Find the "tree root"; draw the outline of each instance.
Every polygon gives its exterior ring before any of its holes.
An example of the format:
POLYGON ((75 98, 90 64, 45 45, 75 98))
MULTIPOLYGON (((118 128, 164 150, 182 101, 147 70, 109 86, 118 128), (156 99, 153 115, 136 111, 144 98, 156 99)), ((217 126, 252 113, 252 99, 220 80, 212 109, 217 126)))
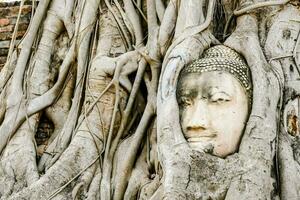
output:
MULTIPOLYGON (((90 174, 95 172, 95 168, 97 167, 95 162, 99 159, 97 148, 100 149, 104 147, 100 140, 94 141, 93 137, 85 131, 79 131, 74 138, 69 146, 56 163, 48 170, 44 176, 27 188, 16 194, 9 199, 17 199, 22 198, 35 200, 36 199, 50 199, 60 192, 62 186, 64 189, 64 185, 74 181, 84 183, 84 188, 88 188, 92 180, 93 175, 90 174), (78 180, 76 178, 81 176, 78 180), (96 142, 97 147, 95 146, 95 142, 96 142)), ((78 185, 74 190, 74 194, 77 194, 76 189, 77 187, 79 189, 78 185)))
POLYGON ((8 144, 3 153, 0 164, 6 172, 6 175, 2 173, 0 177, 6 176, 11 180, 6 187, 7 191, 3 194, 3 198, 7 198, 11 193, 17 192, 24 187, 31 185, 39 179, 39 175, 37 170, 36 159, 36 145, 34 139, 34 135, 37 125, 36 120, 40 116, 36 115, 32 117, 19 128, 17 132, 8 144))
POLYGON ((179 36, 177 40, 181 37, 182 41, 177 44, 173 42, 168 51, 164 61, 160 79, 160 84, 158 90, 157 104, 158 106, 157 110, 158 114, 157 122, 158 134, 157 132, 158 149, 160 160, 164 173, 164 182, 163 180, 164 193, 163 197, 166 199, 186 199, 185 193, 189 182, 186 178, 189 177, 189 168, 191 160, 189 160, 188 145, 182 133, 179 121, 179 112, 176 97, 177 80, 180 72, 183 67, 199 57, 215 40, 209 30, 204 30, 209 26, 212 12, 213 11, 209 10, 205 22, 194 29, 200 30, 200 33, 191 31, 179 36), (193 32, 192 36, 189 35, 193 32))
POLYGON ((230 187, 226 199, 236 199, 238 194, 240 198, 269 198, 274 188, 271 186, 274 180, 269 175, 272 170, 272 164, 275 153, 274 151, 275 147, 273 145, 276 138, 277 126, 276 112, 280 95, 279 83, 269 64, 267 62, 260 45, 258 37, 257 21, 254 16, 244 15, 239 18, 237 22, 238 24, 235 32, 227 40, 225 44, 236 50, 244 55, 250 68, 253 79, 253 99, 255 99, 252 106, 252 111, 250 115, 246 129, 240 145, 239 154, 245 157, 246 160, 252 160, 251 163, 256 163, 255 169, 253 169, 246 175, 241 177, 236 177, 236 179, 230 187), (251 190, 246 190, 242 193, 238 191, 240 186, 246 183, 251 185, 251 190), (252 27, 250 29, 246 27, 252 27))
POLYGON ((276 1, 271 1, 256 3, 252 5, 246 7, 239 10, 236 10, 233 12, 235 16, 238 16, 249 13, 255 10, 256 9, 268 6, 274 6, 287 4, 287 3, 291 1, 289 0, 277 0, 279 1, 274 0, 276 1))

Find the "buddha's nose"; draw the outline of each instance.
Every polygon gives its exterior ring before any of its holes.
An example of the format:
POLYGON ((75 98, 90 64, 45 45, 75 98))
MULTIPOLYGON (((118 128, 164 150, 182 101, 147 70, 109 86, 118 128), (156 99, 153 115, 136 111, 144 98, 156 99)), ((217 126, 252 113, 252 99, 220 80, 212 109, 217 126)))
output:
POLYGON ((209 112, 207 104, 208 103, 204 101, 200 101, 196 103, 195 103, 194 107, 191 111, 190 119, 188 123, 187 124, 187 130, 190 130, 199 131, 208 129, 210 121, 209 118, 209 112))

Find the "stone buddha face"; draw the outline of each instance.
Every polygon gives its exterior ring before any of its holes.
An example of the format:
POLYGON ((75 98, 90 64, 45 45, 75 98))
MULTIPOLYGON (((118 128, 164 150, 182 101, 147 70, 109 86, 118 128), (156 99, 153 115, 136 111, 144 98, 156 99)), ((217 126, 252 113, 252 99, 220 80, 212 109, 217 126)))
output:
POLYGON ((183 133, 191 148, 200 151, 208 152, 219 157, 224 157, 237 151, 240 141, 247 119, 249 111, 249 96, 244 86, 234 73, 232 73, 226 68, 223 69, 219 62, 215 64, 221 66, 221 68, 214 66, 213 62, 209 62, 210 65, 204 69, 201 65, 196 72, 190 72, 182 74, 180 77, 177 88, 177 99, 180 111, 180 120, 183 133))

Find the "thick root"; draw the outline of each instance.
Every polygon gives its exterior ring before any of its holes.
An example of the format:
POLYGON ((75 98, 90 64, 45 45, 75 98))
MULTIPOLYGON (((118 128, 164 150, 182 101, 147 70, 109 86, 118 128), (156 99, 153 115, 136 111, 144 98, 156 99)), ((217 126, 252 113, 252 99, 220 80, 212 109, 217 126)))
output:
POLYGON ((100 198, 100 184, 102 175, 101 170, 101 169, 99 166, 96 171, 95 175, 90 185, 89 190, 87 195, 86 200, 99 200, 100 198))
MULTIPOLYGON (((29 187, 18 193, 10 198, 13 199, 28 199, 32 200, 39 199, 46 199, 50 197, 57 190, 72 179, 77 176, 84 169, 93 167, 89 164, 99 156, 97 148, 102 150, 102 145, 101 141, 95 141, 93 137, 89 133, 85 131, 78 131, 78 132, 71 143, 67 149, 62 155, 58 161, 51 167, 41 179, 37 181, 29 187)), ((86 179, 84 174, 78 181, 86 179)), ((90 181, 85 182, 88 186, 90 181)), ((71 191, 66 193, 70 194, 71 191)), ((89 169, 87 173, 90 173, 89 169)), ((69 187, 66 189, 70 189, 69 187)))
POLYGON ((37 170, 36 159, 36 146, 34 138, 34 134, 37 126, 38 115, 34 115, 20 127, 5 149, 1 158, 1 164, 5 174, 4 177, 10 180, 8 186, 6 186, 6 191, 4 195, 8 195, 10 193, 16 192, 20 190, 24 187, 28 186, 32 184, 39 179, 39 175, 37 170))
MULTIPOLYGON (((126 192, 124 196, 124 200, 131 200, 136 199, 138 193, 141 186, 149 181, 148 177, 150 176, 146 159, 146 148, 144 147, 142 152, 137 161, 136 160, 136 165, 134 169, 128 169, 128 167, 125 171, 131 172, 130 179, 131 180, 126 180, 126 184, 128 181, 128 184, 126 192)), ((117 152, 116 153, 114 164, 116 168, 113 174, 115 175, 114 179, 114 183, 115 187, 120 187, 119 183, 122 178, 121 177, 126 175, 123 170, 124 170, 124 165, 128 158, 128 156, 126 152, 127 157, 123 155, 123 153, 128 151, 128 148, 130 148, 133 138, 132 136, 121 143, 117 152)), ((114 188, 115 194, 114 193, 114 198, 118 197, 120 192, 120 188, 114 188)))

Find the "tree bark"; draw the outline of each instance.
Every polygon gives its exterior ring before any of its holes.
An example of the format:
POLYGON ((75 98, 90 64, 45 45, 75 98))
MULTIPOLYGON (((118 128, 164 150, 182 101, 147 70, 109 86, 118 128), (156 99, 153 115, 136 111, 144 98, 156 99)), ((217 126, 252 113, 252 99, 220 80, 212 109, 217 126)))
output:
POLYGON ((223 0, 136 0, 40 1, 20 50, 16 49, 0 74, 0 199, 76 199, 103 200, 212 199, 254 199, 287 200, 300 198, 300 86, 300 3, 295 0, 237 0, 233 1, 223 0), (217 44, 226 45, 243 56, 251 71, 253 91, 251 111, 237 152, 224 158, 191 149, 182 131, 176 91, 179 74, 183 68, 202 56, 205 50, 217 44), (45 120, 54 127, 40 131, 45 120), (48 132, 42 143, 37 140, 44 132, 48 132), (38 45, 37 51, 32 49, 33 43, 38 45))

